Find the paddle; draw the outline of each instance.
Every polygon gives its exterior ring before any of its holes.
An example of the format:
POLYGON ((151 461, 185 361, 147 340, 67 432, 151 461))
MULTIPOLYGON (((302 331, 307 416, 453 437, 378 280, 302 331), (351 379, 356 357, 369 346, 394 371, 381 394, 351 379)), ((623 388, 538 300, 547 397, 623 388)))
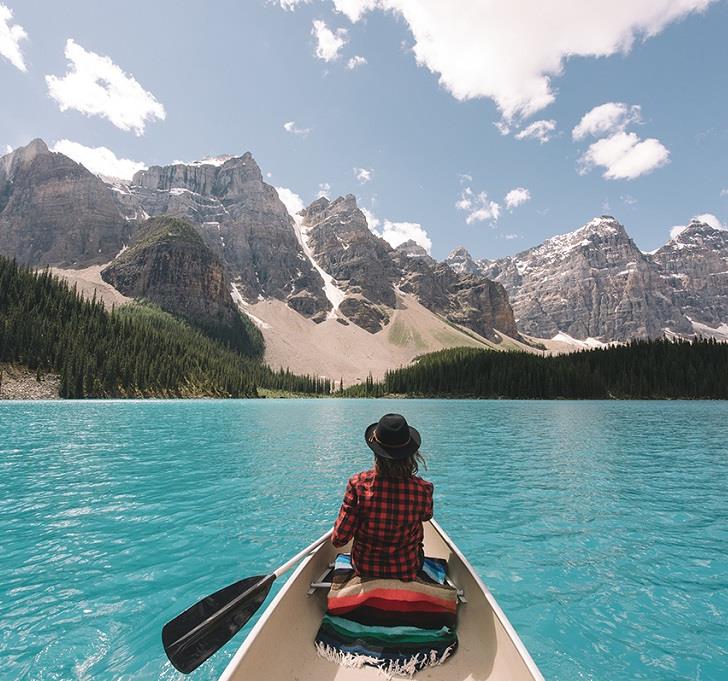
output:
POLYGON ((331 534, 330 530, 270 574, 249 577, 228 586, 206 597, 167 623, 162 629, 162 639, 166 655, 174 667, 184 673, 190 673, 216 652, 244 626, 265 600, 275 579, 286 572, 327 540, 331 534))

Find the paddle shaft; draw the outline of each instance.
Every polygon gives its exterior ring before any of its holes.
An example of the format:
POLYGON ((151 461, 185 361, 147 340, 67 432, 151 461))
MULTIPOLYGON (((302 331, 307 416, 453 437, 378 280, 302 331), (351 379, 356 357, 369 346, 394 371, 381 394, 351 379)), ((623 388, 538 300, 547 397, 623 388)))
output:
POLYGON ((286 572, 326 541, 327 541, 332 534, 333 530, 329 530, 307 547, 301 551, 284 564, 274 571, 274 574, 276 578, 280 576, 286 572))
POLYGON ((331 536, 333 529, 329 531, 290 559, 271 574, 263 578, 257 583, 229 602, 202 622, 187 632, 174 643, 174 647, 178 648, 195 639, 198 634, 202 632, 212 624, 222 618, 236 607, 245 599, 262 587, 269 586, 278 577, 286 572, 326 541, 331 536))

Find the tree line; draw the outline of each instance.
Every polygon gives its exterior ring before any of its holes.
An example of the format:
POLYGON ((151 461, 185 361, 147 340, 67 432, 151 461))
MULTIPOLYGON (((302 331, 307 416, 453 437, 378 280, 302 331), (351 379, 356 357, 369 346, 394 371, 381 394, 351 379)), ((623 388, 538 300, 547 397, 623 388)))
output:
POLYGON ((0 255, 0 362, 21 363, 39 374, 56 371, 60 376, 62 397, 255 397, 259 387, 309 394, 330 394, 331 380, 314 376, 293 374, 287 370, 275 371, 257 359, 241 355, 159 308, 134 302, 108 312, 97 298, 87 299, 48 271, 36 272, 0 255))
POLYGON ((378 396, 396 394, 423 396, 534 399, 728 399, 728 344, 709 339, 683 340, 636 340, 627 344, 548 357, 522 352, 501 352, 467 348, 448 349, 421 356, 411 365, 386 372, 383 382, 375 382, 368 378, 366 382, 342 391, 348 396, 378 396))

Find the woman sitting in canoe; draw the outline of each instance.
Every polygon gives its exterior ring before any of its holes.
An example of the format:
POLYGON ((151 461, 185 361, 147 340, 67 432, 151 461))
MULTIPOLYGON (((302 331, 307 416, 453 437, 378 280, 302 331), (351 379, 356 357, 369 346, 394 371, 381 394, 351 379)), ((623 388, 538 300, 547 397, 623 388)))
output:
POLYGON ((422 441, 419 432, 408 424, 404 417, 398 414, 386 414, 376 423, 370 425, 365 432, 365 441, 375 455, 374 468, 357 474, 350 478, 332 536, 333 545, 340 548, 353 539, 351 559, 355 572, 362 577, 389 578, 411 581, 415 579, 423 563, 423 523, 433 517, 433 485, 417 476, 418 464, 425 463, 418 450, 422 441))
POLYGON ((425 557, 423 547, 424 531, 423 524, 433 516, 433 484, 417 476, 418 464, 424 462, 419 452, 421 435, 399 414, 388 414, 365 430, 365 441, 375 455, 374 468, 354 475, 349 481, 332 536, 334 546, 341 547, 352 541, 351 553, 337 555, 327 601, 327 610, 314 642, 319 655, 332 662, 347 666, 373 665, 388 675, 410 675, 427 666, 443 664, 457 649, 456 619, 457 597, 456 590, 446 583, 446 560, 425 557))

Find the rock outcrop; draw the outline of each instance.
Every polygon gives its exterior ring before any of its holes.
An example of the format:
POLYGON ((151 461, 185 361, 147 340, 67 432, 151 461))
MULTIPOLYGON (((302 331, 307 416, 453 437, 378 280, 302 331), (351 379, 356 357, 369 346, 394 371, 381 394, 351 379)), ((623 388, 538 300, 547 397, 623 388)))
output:
POLYGON ((231 285, 226 276, 221 262, 206 245, 191 223, 177 218, 162 217, 150 219, 142 225, 134 242, 101 272, 102 279, 127 296, 151 301, 170 313, 180 316, 212 336, 249 355, 259 354, 262 349, 260 334, 248 319, 242 317, 231 296, 231 285))
POLYGON ((414 240, 410 239, 398 245, 395 249, 397 253, 408 258, 422 258, 428 263, 432 265, 436 264, 436 262, 423 247, 415 242, 414 240))
POLYGON ((193 223, 211 250, 219 256, 228 274, 243 297, 249 301, 271 297, 286 301, 301 314, 311 317, 325 313, 331 307, 323 291, 323 281, 304 254, 294 232, 293 221, 274 188, 264 182, 260 169, 250 153, 240 156, 198 163, 157 166, 138 172, 128 186, 117 188, 117 201, 127 214, 156 216, 164 214, 183 218, 193 223))
POLYGON ((480 268, 471 255, 463 246, 459 246, 448 255, 446 262, 452 270, 459 274, 481 274, 480 268))
POLYGON ((135 225, 124 218, 108 187, 98 178, 81 165, 62 154, 50 152, 42 140, 37 139, 0 158, 0 254, 15 258, 21 263, 35 266, 52 265, 78 268, 110 261, 131 238, 135 225))
POLYGON ((357 206, 353 194, 330 201, 325 196, 318 199, 302 212, 302 229, 312 256, 319 266, 336 280, 336 285, 347 294, 338 309, 353 322, 371 332, 379 331, 389 320, 387 308, 392 309, 397 304, 393 285, 401 277, 393 258, 393 250, 387 242, 371 232, 364 214, 357 206))
POLYGON ((399 286, 404 293, 414 293, 425 307, 443 316, 450 321, 472 330, 484 337, 492 340, 496 339, 496 330, 515 338, 519 336, 513 312, 504 287, 480 275, 455 273, 446 263, 429 262, 423 258, 408 258, 401 260, 403 276, 399 286))
POLYGON ((690 222, 688 226, 653 254, 653 258, 662 270, 662 275, 673 290, 674 299, 684 314, 694 322, 715 328, 728 323, 728 231, 715 228, 697 219, 690 222))

